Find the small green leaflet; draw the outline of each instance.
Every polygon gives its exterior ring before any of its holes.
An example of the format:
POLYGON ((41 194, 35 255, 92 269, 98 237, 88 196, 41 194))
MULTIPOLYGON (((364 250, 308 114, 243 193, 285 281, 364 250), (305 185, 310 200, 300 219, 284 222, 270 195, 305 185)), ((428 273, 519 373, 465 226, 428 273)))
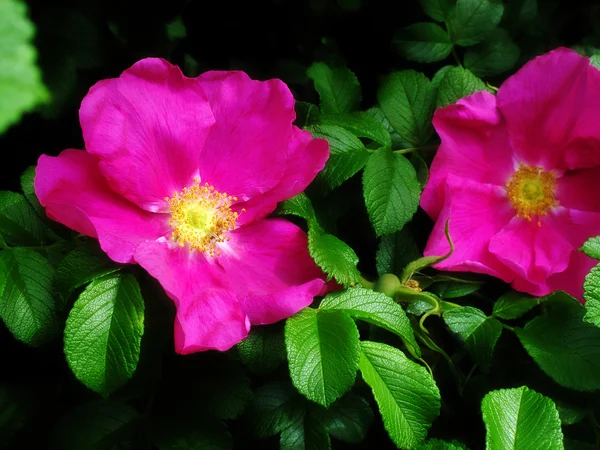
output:
POLYGON ((594 67, 600 70, 600 55, 594 55, 590 57, 590 64, 594 67))
POLYGON ((502 17, 504 8, 501 0, 457 0, 456 5, 450 12, 446 22, 452 41, 458 45, 465 46, 476 44, 484 39, 488 33, 492 31, 498 24, 502 17))
POLYGON ((394 129, 407 144, 414 147, 424 146, 433 132, 431 122, 435 106, 435 93, 430 81, 424 74, 411 70, 406 70, 388 75, 383 82, 377 93, 377 98, 381 109, 394 129))
POLYGON ((584 292, 583 296, 586 301, 585 305, 586 313, 583 320, 600 328, 600 265, 597 265, 586 275, 584 285, 583 284, 584 292))
POLYGON ((324 419, 321 414, 317 413, 315 407, 309 405, 307 413, 303 417, 298 419, 282 431, 280 437, 280 450, 327 450, 331 449, 331 444, 329 436, 326 429, 324 419))
POLYGON ((308 77, 313 80, 316 89, 319 94, 320 100, 320 109, 323 114, 334 114, 352 112, 358 109, 361 99, 361 90, 360 85, 355 75, 347 67, 340 67, 330 68, 325 63, 319 62, 314 62, 307 72, 308 77))
POLYGON ((30 204, 23 195, 8 191, 0 191, 0 233, 9 245, 38 246, 44 241, 46 231, 46 227, 38 215, 30 204))
POLYGON ((492 391, 485 396, 482 402, 483 419, 486 426, 486 450, 530 450, 545 449, 560 450, 564 448, 559 414, 552 400, 524 386, 519 388, 492 391))
POLYGON ((591 391, 600 389, 600 329, 594 325, 584 322, 585 309, 579 302, 562 291, 558 291, 550 296, 545 300, 547 311, 544 315, 538 316, 526 324, 524 328, 516 328, 515 332, 526 350, 544 372, 560 385, 573 389, 583 391, 591 391))
POLYGON ((325 139, 329 142, 330 150, 330 155, 324 168, 319 174, 317 179, 321 181, 327 190, 331 190, 339 186, 345 181, 361 170, 367 161, 369 154, 363 143, 351 132, 337 125, 324 125, 311 126, 306 128, 316 138, 321 138, 325 139))
POLYGON ((402 54, 409 60, 425 63, 429 63, 442 60, 449 56, 453 47, 450 37, 446 31, 438 25, 433 23, 416 23, 406 28, 394 38, 394 42, 397 46, 402 54))
POLYGON ((284 338, 282 330, 273 326, 253 326, 247 338, 238 343, 237 347, 242 361, 251 372, 261 374, 270 372, 276 369, 286 358, 284 338))
POLYGON ((34 26, 27 16, 27 8, 24 2, 16 0, 5 0, 0 3, 0 25, 2 46, 0 50, 0 59, 11 63, 3 65, 0 71, 0 77, 2 81, 0 85, 0 97, 2 101, 0 109, 0 134, 19 120, 22 114, 31 110, 40 103, 45 102, 48 98, 48 93, 42 83, 40 71, 36 65, 37 53, 32 41, 35 31, 34 26))
POLYGON ((452 7, 456 2, 456 0, 418 0, 426 15, 439 22, 445 21, 452 7))
POLYGON ((328 311, 306 308, 294 316, 288 319, 285 326, 285 340, 289 363, 290 375, 293 383, 300 392, 310 400, 327 407, 347 391, 354 383, 360 355, 359 336, 355 323, 347 314, 339 311, 328 311))
POLYGON ((413 236, 409 229, 405 226, 399 231, 395 233, 382 236, 376 255, 376 263, 377 271, 380 276, 386 273, 400 274, 401 271, 407 264, 421 256, 419 249, 413 236))
POLYGON ((516 319, 520 317, 524 314, 529 311, 540 303, 540 299, 520 292, 511 291, 501 296, 494 304, 493 309, 493 316, 498 318, 507 320, 516 319))
POLYGON ((94 281, 83 291, 75 303, 66 322, 64 347, 68 364, 77 378, 92 390, 106 397, 132 377, 139 359, 140 345, 144 329, 144 305, 137 280, 131 275, 114 274, 94 281))
POLYGON ((580 250, 590 257, 595 259, 600 260, 600 236, 596 236, 589 239, 584 243, 580 250))
POLYGON ((384 294, 359 287, 358 287, 332 293, 326 296, 318 307, 322 310, 335 310, 343 312, 358 320, 362 320, 385 329, 399 336, 413 355, 420 357, 421 353, 417 343, 409 320, 401 306, 384 294))
POLYGON ((311 202, 307 195, 303 192, 279 204, 277 212, 280 214, 288 214, 297 216, 303 218, 307 220, 315 219, 315 215, 313 207, 311 202))
POLYGON ((52 294, 52 286, 54 275, 54 270, 47 259, 31 249, 23 248, 13 248, 0 251, 0 316, 14 337, 27 344, 34 346, 42 344, 52 338, 58 329, 58 320, 56 314, 56 307, 52 294))
POLYGON ((29 166, 22 174, 20 180, 21 188, 23 192, 25 197, 30 204, 38 215, 42 218, 46 218, 46 215, 43 208, 40 204, 38 199, 35 193, 34 183, 36 166, 29 166))
POLYGON ((328 276, 328 282, 333 277, 339 283, 345 286, 350 286, 360 282, 361 275, 356 266, 359 260, 357 255, 347 244, 330 234, 323 233, 318 226, 309 224, 308 241, 308 247, 309 253, 316 263, 328 276))
POLYGON ((119 401, 107 400, 96 400, 79 406, 71 411, 60 420, 57 432, 59 448, 66 450, 74 450, 104 448, 110 448, 115 444, 122 442, 127 436, 132 434, 134 430, 133 426, 138 419, 138 412, 130 406, 119 401))
POLYGON ((468 450, 467 446, 461 442, 455 440, 448 442, 436 439, 429 439, 422 445, 418 447, 418 450, 468 450))
POLYGON ((90 282, 95 279, 119 270, 119 267, 114 264, 99 247, 98 241, 86 241, 81 245, 68 252, 56 268, 56 278, 54 286, 57 291, 67 297, 76 289, 90 282))
POLYGON ((370 156, 363 174, 363 191, 368 214, 377 236, 380 236, 393 233, 403 228, 405 224, 409 221, 417 210, 421 188, 413 166, 403 155, 395 153, 388 149, 381 149, 376 151, 370 156))
POLYGON ((326 116, 321 120, 321 124, 326 125, 332 125, 339 126, 349 131, 357 137, 370 139, 381 147, 391 148, 392 142, 390 134, 384 125, 372 115, 365 112, 357 112, 353 113, 346 113, 326 116))
POLYGON ((500 322, 493 318, 486 316, 481 310, 471 307, 462 307, 446 311, 443 315, 444 320, 452 332, 456 333, 464 339, 466 348, 480 367, 485 371, 489 370, 492 360, 494 348, 502 332, 502 326, 500 322))
POLYGON ((432 377, 426 369, 410 360, 399 350, 386 344, 366 341, 361 343, 362 350, 359 367, 365 382, 371 387, 386 429, 394 444, 400 448, 414 449, 426 438, 428 429, 435 418, 439 415, 440 407, 440 393, 432 377))
POLYGON ((447 71, 438 86, 437 99, 437 109, 455 103, 462 98, 466 97, 476 92, 486 90, 486 86, 484 82, 473 74, 468 70, 461 67, 453 67, 447 71))
POLYGON ((233 446, 232 437, 228 431, 226 426, 223 422, 209 421, 205 421, 199 426, 195 424, 191 426, 178 423, 160 423, 161 427, 155 437, 154 441, 159 450, 232 450, 233 446))
POLYGON ((373 421, 374 417, 373 412, 368 402, 363 398, 358 395, 352 393, 348 393, 329 407, 326 419, 326 429, 333 437, 341 441, 352 444, 357 444, 363 441, 366 436, 369 427, 373 421))
POLYGON ((497 28, 490 33, 483 42, 477 45, 468 49, 465 53, 464 62, 464 66, 477 76, 483 77, 500 74, 509 70, 515 65, 519 58, 520 54, 520 50, 518 46, 511 38, 508 32, 502 28, 497 28))
POLYGON ((559 401, 555 401, 556 407, 560 417, 561 424, 566 425, 571 425, 579 422, 585 418, 586 412, 583 408, 571 406, 559 401))
POLYGON ((255 391, 251 409, 254 429, 257 436, 262 437, 267 437, 276 435, 297 421, 302 419, 305 411, 302 403, 302 399, 294 388, 286 382, 281 382, 272 382, 260 388, 255 391))

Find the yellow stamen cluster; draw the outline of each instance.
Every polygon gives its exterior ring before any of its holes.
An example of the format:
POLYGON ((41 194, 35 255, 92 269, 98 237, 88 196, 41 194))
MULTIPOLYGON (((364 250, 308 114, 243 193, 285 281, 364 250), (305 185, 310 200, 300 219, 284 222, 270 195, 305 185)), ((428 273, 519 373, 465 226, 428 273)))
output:
POLYGON ((405 282, 404 285, 405 286, 417 292, 422 292, 422 288, 420 288, 419 282, 416 280, 415 280, 412 279, 405 282))
POLYGON ((507 191, 507 195, 518 216, 531 221, 533 216, 537 216, 539 225, 541 226, 541 222, 538 217, 547 215, 548 211, 559 204, 555 197, 556 189, 556 173, 552 171, 546 171, 539 167, 534 167, 526 165, 522 165, 510 178, 506 184, 507 191))
POLYGON ((169 223, 172 228, 172 239, 182 248, 188 245, 190 250, 194 250, 205 253, 212 257, 221 254, 216 245, 229 240, 227 232, 234 229, 239 214, 232 211, 230 206, 238 199, 224 193, 220 193, 212 186, 207 183, 200 185, 200 180, 195 177, 193 186, 184 188, 181 192, 175 192, 171 198, 167 197, 164 199, 169 203, 171 218, 169 223))

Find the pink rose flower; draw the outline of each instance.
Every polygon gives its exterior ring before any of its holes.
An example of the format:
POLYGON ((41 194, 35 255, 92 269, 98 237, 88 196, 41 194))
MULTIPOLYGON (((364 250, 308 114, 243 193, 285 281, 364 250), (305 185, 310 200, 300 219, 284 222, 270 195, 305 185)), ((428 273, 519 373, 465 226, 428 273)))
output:
POLYGON ((117 263, 138 263, 158 280, 176 304, 175 339, 176 352, 185 354, 212 349, 225 351, 247 336, 251 324, 268 324, 289 317, 310 304, 325 288, 324 276, 308 254, 306 234, 286 219, 264 219, 282 201, 302 192, 324 166, 329 154, 327 142, 295 127, 294 97, 281 80, 255 81, 242 72, 207 72, 194 79, 183 76, 179 68, 161 59, 143 59, 117 78, 100 81, 90 89, 79 110, 86 151, 66 149, 57 157, 42 155, 38 163, 34 188, 49 217, 85 235, 98 238, 101 248, 117 263))
POLYGON ((436 266, 440 269, 490 274, 511 284, 517 290, 540 296, 556 290, 563 290, 582 300, 584 277, 596 262, 577 250, 587 238, 600 234, 600 98, 600 71, 590 65, 589 60, 568 49, 559 48, 528 63, 501 86, 496 96, 486 92, 478 92, 436 112, 433 123, 442 141, 431 167, 431 176, 422 196, 421 205, 436 222, 425 251, 426 255, 443 255, 449 248, 444 235, 444 223, 450 218, 450 234, 457 248, 451 257, 436 266))

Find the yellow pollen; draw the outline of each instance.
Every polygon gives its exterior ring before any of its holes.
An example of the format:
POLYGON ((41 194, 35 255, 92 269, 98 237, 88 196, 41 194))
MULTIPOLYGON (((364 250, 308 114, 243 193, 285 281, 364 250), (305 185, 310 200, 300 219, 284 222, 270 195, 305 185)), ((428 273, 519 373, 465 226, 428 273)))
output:
POLYGON ((538 216, 538 225, 542 226, 539 217, 547 215, 548 211, 560 203, 555 199, 556 183, 556 172, 543 170, 541 167, 534 167, 526 165, 521 165, 519 169, 511 176, 506 184, 507 191, 507 195, 518 216, 531 221, 533 216, 538 216))
POLYGON ((186 187, 180 192, 175 192, 171 198, 167 197, 164 199, 169 203, 171 216, 169 223, 172 229, 172 239, 181 247, 188 245, 190 250, 194 250, 205 253, 212 257, 221 254, 216 245, 229 240, 227 232, 234 229, 239 214, 232 211, 230 206, 238 199, 224 193, 220 193, 212 186, 207 183, 201 186, 199 178, 194 178, 194 184, 190 187, 186 187))

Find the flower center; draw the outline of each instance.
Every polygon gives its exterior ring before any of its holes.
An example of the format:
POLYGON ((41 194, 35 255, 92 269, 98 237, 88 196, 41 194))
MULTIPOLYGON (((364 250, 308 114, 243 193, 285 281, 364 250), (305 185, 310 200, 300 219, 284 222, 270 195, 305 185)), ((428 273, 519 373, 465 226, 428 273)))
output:
POLYGON ((544 170, 540 167, 534 167, 526 165, 521 165, 521 167, 511 176, 506 184, 507 191, 507 195, 517 213, 517 217, 522 217, 528 220, 532 220, 532 216, 545 216, 550 209, 560 204, 555 198, 556 184, 556 173, 544 170))
POLYGON ((190 250, 195 250, 206 253, 212 257, 221 252, 216 248, 217 244, 229 240, 227 232, 234 229, 238 217, 238 213, 231 211, 231 203, 238 198, 229 196, 225 193, 220 193, 212 186, 207 183, 201 186, 199 178, 194 178, 194 184, 190 187, 186 187, 180 192, 175 192, 171 198, 165 198, 170 207, 171 218, 169 223, 172 228, 172 239, 181 247, 189 246, 190 250))

